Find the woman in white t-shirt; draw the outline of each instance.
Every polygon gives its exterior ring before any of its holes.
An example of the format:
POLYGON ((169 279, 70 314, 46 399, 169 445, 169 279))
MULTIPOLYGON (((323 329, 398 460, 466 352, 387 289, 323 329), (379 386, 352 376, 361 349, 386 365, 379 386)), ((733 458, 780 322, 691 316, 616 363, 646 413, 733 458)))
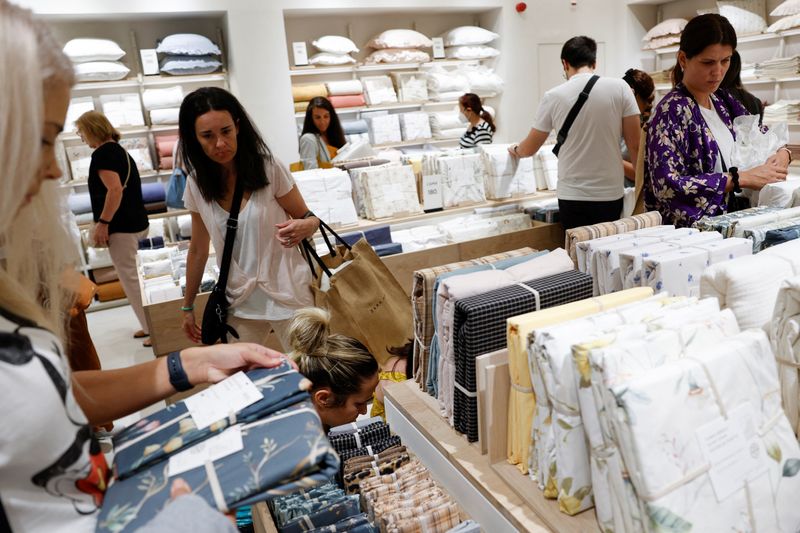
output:
POLYGON ((285 351, 288 347, 287 332, 293 312, 297 309, 314 305, 310 287, 311 272, 298 247, 304 239, 311 237, 319 228, 319 220, 311 213, 286 167, 274 158, 239 101, 229 92, 219 88, 209 87, 195 90, 185 98, 181 106, 179 123, 181 147, 189 177, 184 195, 185 206, 192 212, 192 237, 187 259, 186 288, 183 308, 184 316, 183 329, 191 341, 201 341, 201 332, 196 321, 193 305, 208 257, 209 243, 213 243, 219 265, 221 261, 228 219, 237 179, 243 180, 244 192, 227 283, 227 295, 230 306, 227 323, 238 332, 240 340, 263 344, 273 328, 285 351))
MULTIPOLYGON (((93 532, 109 476, 108 467, 90 428, 127 415, 174 394, 179 386, 219 381, 234 372, 254 366, 276 366, 284 356, 252 343, 189 349, 127 369, 69 372, 62 345, 69 303, 60 285, 62 272, 72 264, 72 243, 61 220, 58 179, 61 175, 55 152, 56 137, 62 131, 74 79, 71 63, 44 24, 34 19, 31 12, 0 0, 0 91, 13 106, 0 106, 0 258, 0 387, 0 418, 5 426, 0 434, 0 531, 93 532), (170 373, 166 362, 176 365, 170 373)), ((181 527, 172 531, 235 531, 228 520, 194 495, 183 495, 158 515, 174 518, 144 529, 180 523, 181 527)), ((173 485, 173 495, 191 491, 184 482, 173 485)))

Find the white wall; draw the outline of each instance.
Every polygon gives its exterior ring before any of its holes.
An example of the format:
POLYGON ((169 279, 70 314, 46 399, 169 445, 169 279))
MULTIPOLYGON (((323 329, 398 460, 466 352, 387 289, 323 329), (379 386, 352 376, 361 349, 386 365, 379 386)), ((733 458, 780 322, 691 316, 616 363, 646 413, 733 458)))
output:
MULTIPOLYGON (((430 12, 442 13, 431 19, 438 28, 464 23, 464 13, 492 10, 478 16, 481 25, 499 33, 502 53, 496 64, 497 71, 506 81, 506 90, 500 101, 498 116, 502 123, 500 141, 518 140, 528 132, 540 97, 538 71, 545 66, 538 64, 539 45, 560 44, 572 36, 584 34, 604 43, 606 61, 600 67, 606 75, 621 76, 628 67, 640 65, 641 56, 639 40, 655 15, 655 8, 637 16, 622 0, 578 0, 575 8, 566 0, 540 0, 528 2, 528 10, 522 14, 515 13, 513 0, 329 0, 140 0, 133 2, 110 2, 103 0, 16 0, 37 12, 49 16, 112 18, 124 19, 145 14, 163 14, 227 12, 227 28, 223 30, 227 44, 232 89, 240 98, 264 134, 269 145, 280 158, 287 162, 297 160, 297 144, 295 120, 291 102, 291 87, 283 10, 288 10, 290 20, 293 14, 328 13, 334 7, 344 10, 345 15, 357 12, 364 14, 430 12)), ((385 16, 380 20, 388 27, 396 20, 385 16)), ((331 21, 341 26, 341 17, 332 17, 331 21)))

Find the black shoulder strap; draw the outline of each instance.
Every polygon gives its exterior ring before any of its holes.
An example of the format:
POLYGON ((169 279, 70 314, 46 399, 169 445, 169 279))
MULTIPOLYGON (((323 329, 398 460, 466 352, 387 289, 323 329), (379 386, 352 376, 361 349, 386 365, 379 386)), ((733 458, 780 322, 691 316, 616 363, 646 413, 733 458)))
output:
POLYGON ((565 141, 572 126, 579 113, 586 101, 593 87, 599 78, 599 75, 593 75, 589 80, 578 97, 578 99, 570 110, 562 126, 557 135, 557 143, 553 149, 553 153, 557 156, 561 147, 565 141))
POLYGON ((232 257, 234 243, 238 226, 238 217, 243 196, 243 181, 237 177, 235 188, 228 220, 222 259, 220 267, 220 272, 216 287, 220 290, 222 294, 225 294, 230 265, 232 257))

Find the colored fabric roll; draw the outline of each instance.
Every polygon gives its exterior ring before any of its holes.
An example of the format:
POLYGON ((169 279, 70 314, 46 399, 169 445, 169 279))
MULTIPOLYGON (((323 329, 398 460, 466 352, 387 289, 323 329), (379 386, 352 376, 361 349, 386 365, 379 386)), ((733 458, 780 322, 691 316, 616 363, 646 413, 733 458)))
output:
POLYGON ((91 199, 88 192, 83 192, 81 193, 74 193, 69 195, 68 201, 70 209, 76 215, 92 212, 91 199))
POLYGON ((363 94, 356 94, 354 95, 349 95, 331 96, 328 98, 334 108, 344 108, 365 106, 366 102, 363 94))
POLYGON ((368 125, 366 120, 362 119, 356 120, 347 120, 341 121, 341 125, 343 130, 346 135, 364 133, 368 133, 369 130, 368 125))
POLYGON ((115 281, 108 283, 98 284, 97 293, 97 297, 100 302, 104 302, 127 298, 121 284, 119 281, 115 281))
POLYGON ((365 236, 362 232, 350 232, 352 233, 341 234, 340 236, 348 245, 352 246, 362 238, 365 236))
POLYGON ((292 94, 294 102, 307 102, 314 98, 319 96, 324 97, 328 97, 328 92, 325 83, 311 83, 309 84, 304 84, 292 85, 292 94))
MULTIPOLYGON (((117 478, 123 479, 132 475, 140 470, 165 459, 180 450, 220 432, 232 424, 231 419, 222 419, 203 429, 198 429, 190 413, 185 401, 181 401, 163 410, 143 418, 136 424, 125 429, 114 437, 115 451, 114 470, 117 478)), ((247 372, 247 376, 251 379, 262 395, 262 399, 234 414, 236 423, 249 423, 304 400, 309 395, 305 391, 309 385, 309 381, 293 369, 285 362, 276 367, 267 369, 258 369, 247 372)))
POLYGON ((169 156, 171 157, 161 157, 159 160, 159 169, 162 170, 171 170, 174 166, 173 157, 169 156))
POLYGON ((165 202, 166 198, 166 194, 163 184, 156 182, 151 183, 142 183, 142 195, 143 203, 146 204, 160 202, 165 202))
POLYGON ((661 225, 662 219, 660 213, 654 211, 618 220, 613 222, 609 222, 569 229, 565 233, 565 246, 577 267, 578 264, 576 249, 576 243, 611 235, 618 234, 643 228, 661 225))
POLYGON ((155 137, 155 141, 159 157, 171 157, 173 153, 175 144, 178 140, 178 135, 160 135, 155 137))
POLYGON ((344 434, 353 433, 376 422, 382 421, 381 417, 370 417, 372 418, 358 420, 352 423, 333 427, 329 430, 328 434, 329 438, 335 436, 344 434))
POLYGON ((369 244, 373 246, 384 244, 391 244, 392 242, 391 229, 389 225, 387 225, 369 229, 364 231, 364 236, 369 244))
POLYGON ((391 436, 389 438, 375 444, 355 449, 344 450, 339 454, 342 461, 355 457, 362 456, 368 456, 375 455, 387 449, 401 444, 401 439, 397 436, 391 436))
POLYGON ((377 443, 390 437, 390 428, 385 422, 381 421, 372 424, 353 433, 345 434, 334 436, 329 436, 329 440, 336 451, 340 453, 345 450, 356 449, 377 443))
POLYGON ((402 244, 398 243, 389 243, 385 244, 372 246, 379 257, 383 257, 396 254, 402 253, 403 249, 402 244))
MULTIPOLYGON (((235 508, 263 501, 271 496, 284 494, 327 482, 339 469, 339 460, 325 438, 319 417, 310 401, 304 400, 270 416, 249 423, 239 424, 228 431, 240 430, 244 449, 181 473, 180 477, 185 480, 197 495, 222 512, 235 508)), ((169 462, 159 462, 127 479, 114 482, 106 492, 98 520, 96 531, 102 533, 134 531, 155 515, 170 500, 169 462)))
POLYGON ((350 496, 346 496, 311 514, 300 517, 289 522, 279 529, 279 533, 301 533, 309 529, 338 522, 347 518, 360 514, 359 498, 356 494, 350 496))
POLYGON ((331 97, 345 95, 354 95, 363 93, 363 87, 361 81, 357 79, 352 80, 332 81, 326 83, 328 93, 331 97))
POLYGON ((776 229, 767 231, 764 241, 764 249, 779 244, 800 238, 800 224, 780 229, 776 229))

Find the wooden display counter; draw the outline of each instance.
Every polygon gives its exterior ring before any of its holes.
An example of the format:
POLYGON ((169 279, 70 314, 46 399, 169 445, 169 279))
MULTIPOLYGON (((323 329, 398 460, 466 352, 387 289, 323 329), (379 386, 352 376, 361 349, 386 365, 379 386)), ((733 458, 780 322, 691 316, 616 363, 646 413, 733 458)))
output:
POLYGON ((392 429, 420 459, 444 487, 473 518, 481 524, 483 530, 491 533, 520 531, 568 533, 582 533, 598 531, 594 510, 589 510, 574 517, 559 512, 557 501, 545 499, 542 493, 527 476, 522 475, 515 467, 502 460, 493 465, 489 455, 482 455, 478 446, 469 443, 464 436, 456 432, 441 416, 436 400, 420 390, 413 380, 400 383, 388 383, 384 391, 387 419, 392 429))

